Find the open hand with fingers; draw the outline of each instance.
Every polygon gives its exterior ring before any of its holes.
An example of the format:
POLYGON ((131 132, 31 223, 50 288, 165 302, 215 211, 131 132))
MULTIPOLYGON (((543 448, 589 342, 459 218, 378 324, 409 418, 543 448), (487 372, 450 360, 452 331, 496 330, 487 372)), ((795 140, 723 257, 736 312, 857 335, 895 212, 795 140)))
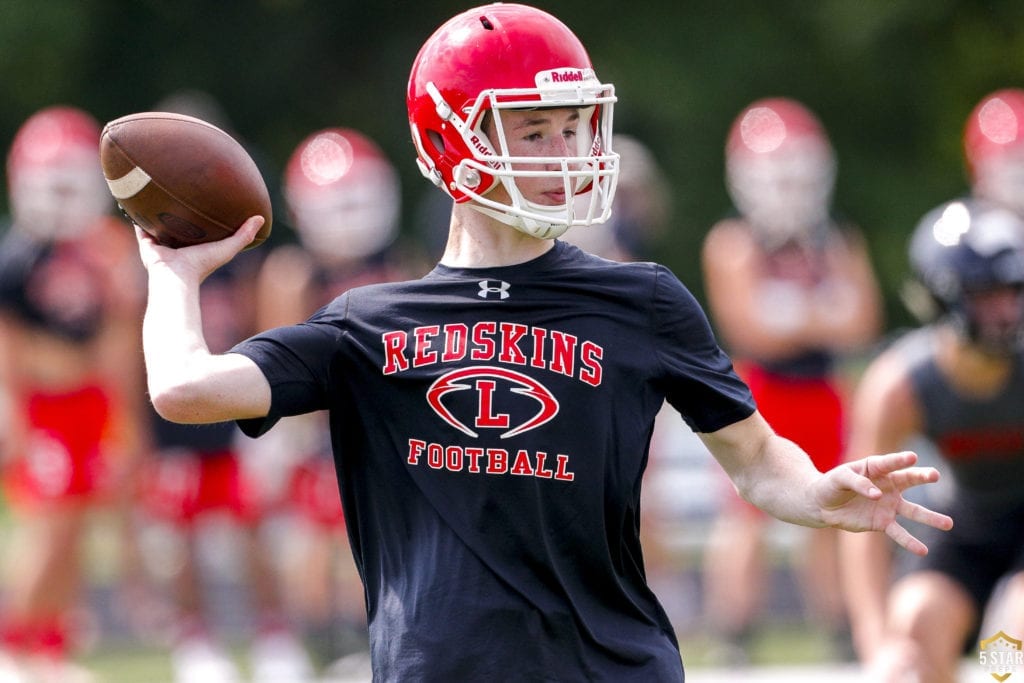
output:
POLYGON ((883 531, 899 545, 917 555, 927 555, 927 547, 900 524, 898 516, 946 531, 954 526, 952 518, 905 499, 902 493, 909 488, 938 481, 940 474, 934 467, 916 467, 917 457, 912 451, 881 455, 876 455, 840 465, 826 473, 815 485, 814 497, 820 506, 827 525, 850 531, 883 531))

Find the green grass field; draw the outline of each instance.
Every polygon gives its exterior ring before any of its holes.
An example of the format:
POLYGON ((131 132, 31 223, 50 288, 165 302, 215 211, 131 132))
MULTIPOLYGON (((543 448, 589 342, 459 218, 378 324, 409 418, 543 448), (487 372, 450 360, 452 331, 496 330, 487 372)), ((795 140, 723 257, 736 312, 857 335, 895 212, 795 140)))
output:
MULTIPOLYGON (((100 643, 94 651, 77 660, 97 676, 97 683, 169 683, 172 679, 168 653, 165 649, 132 643, 100 643)), ((788 665, 824 664, 828 661, 828 643, 812 631, 795 626, 783 624, 766 630, 762 635, 755 639, 751 663, 765 667, 788 665)), ((709 666, 706 655, 712 644, 706 637, 699 635, 681 636, 681 648, 687 669, 695 674, 709 666)), ((246 662, 243 647, 235 647, 234 652, 237 663, 245 671, 246 662)))
POLYGON ((96 675, 99 683, 169 683, 172 679, 170 664, 167 652, 161 649, 143 647, 125 644, 123 645, 102 647, 80 660, 83 665, 96 675))

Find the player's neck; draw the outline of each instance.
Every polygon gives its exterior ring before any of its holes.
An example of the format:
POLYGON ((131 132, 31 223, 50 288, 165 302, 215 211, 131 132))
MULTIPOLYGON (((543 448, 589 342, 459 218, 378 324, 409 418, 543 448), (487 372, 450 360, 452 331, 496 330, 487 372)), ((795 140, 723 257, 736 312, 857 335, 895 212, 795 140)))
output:
POLYGON ((958 338, 951 332, 945 345, 940 347, 938 362, 942 366, 953 385, 963 394, 978 398, 985 398, 996 394, 1003 390, 1013 371, 1014 361, 1010 356, 1003 357, 987 354, 958 338))
POLYGON ((545 253, 554 246, 554 241, 535 238, 480 213, 464 205, 455 205, 447 244, 440 263, 449 267, 470 268, 495 267, 514 265, 531 260, 545 253))

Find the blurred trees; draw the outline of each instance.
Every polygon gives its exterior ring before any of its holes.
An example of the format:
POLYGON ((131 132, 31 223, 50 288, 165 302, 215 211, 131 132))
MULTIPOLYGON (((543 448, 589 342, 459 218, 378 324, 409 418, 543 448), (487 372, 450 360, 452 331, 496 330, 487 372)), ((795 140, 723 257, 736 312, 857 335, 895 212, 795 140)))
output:
MULTIPOLYGON (((799 98, 819 114, 830 131, 840 162, 836 205, 866 229, 889 300, 892 325, 907 318, 893 295, 905 273, 905 240, 919 217, 934 205, 965 190, 959 135, 968 112, 985 93, 1003 86, 1024 86, 1024 4, 1014 0, 689 0, 654 0, 632 3, 615 0, 538 0, 534 4, 564 19, 587 44, 600 77, 617 86, 616 130, 633 134, 653 147, 674 189, 674 227, 657 254, 700 294, 697 252, 706 228, 729 207, 722 180, 722 146, 730 121, 747 102, 770 94, 799 98)), ((361 129, 377 139, 402 171, 409 221, 422 194, 432 190, 416 171, 404 110, 405 82, 418 46, 444 19, 474 4, 466 1, 355 0, 135 0, 0 0, 0 133, 5 149, 20 122, 40 107, 59 102, 85 107, 102 120, 152 108, 165 96, 184 87, 205 90, 219 99, 236 133, 261 151, 271 184, 294 145, 315 128, 338 124, 361 129)))

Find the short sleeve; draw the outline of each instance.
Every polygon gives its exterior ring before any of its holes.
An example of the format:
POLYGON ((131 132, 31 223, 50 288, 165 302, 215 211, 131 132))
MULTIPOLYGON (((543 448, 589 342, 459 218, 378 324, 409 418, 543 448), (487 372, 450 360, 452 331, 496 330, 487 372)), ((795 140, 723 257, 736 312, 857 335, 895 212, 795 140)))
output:
POLYGON ((273 329, 250 338, 236 345, 229 352, 242 354, 254 361, 264 374, 271 387, 271 407, 266 417, 238 421, 240 429, 249 436, 255 437, 267 432, 280 418, 326 409, 330 402, 329 389, 342 334, 338 326, 314 318, 304 323, 273 329))
POLYGON ((755 411, 755 404, 748 387, 735 372, 731 360, 717 342, 705 312, 689 290, 666 267, 658 266, 652 310, 661 381, 668 402, 679 412, 690 427, 699 432, 712 432, 749 416, 755 411))

